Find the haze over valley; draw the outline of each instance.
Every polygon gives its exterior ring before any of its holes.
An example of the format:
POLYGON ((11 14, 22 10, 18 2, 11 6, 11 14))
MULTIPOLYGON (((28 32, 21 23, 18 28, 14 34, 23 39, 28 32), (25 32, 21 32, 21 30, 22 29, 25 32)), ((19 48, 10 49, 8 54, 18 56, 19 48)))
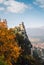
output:
POLYGON ((38 47, 39 45, 40 48, 44 48, 44 25, 43 27, 35 28, 28 28, 27 31, 28 36, 33 46, 38 47))

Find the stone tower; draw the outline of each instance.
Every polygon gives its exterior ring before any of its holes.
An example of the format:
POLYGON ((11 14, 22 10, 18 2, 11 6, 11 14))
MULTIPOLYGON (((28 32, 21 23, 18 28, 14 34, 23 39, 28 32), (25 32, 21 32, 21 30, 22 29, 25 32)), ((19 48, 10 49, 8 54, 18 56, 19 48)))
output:
POLYGON ((7 23, 6 19, 1 20, 0 18, 0 28, 7 28, 7 23))

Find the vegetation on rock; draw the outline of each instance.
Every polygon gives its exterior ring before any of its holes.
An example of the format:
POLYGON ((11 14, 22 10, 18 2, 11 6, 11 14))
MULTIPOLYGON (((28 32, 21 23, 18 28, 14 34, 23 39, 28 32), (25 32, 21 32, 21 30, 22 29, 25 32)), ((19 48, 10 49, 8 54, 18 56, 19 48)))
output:
POLYGON ((21 34, 19 34, 18 30, 16 34, 15 30, 16 32, 15 28, 13 32, 13 29, 1 28, 0 29, 0 65, 41 65, 39 61, 38 61, 34 58, 33 57, 32 55, 31 57, 30 51, 31 47, 28 45, 32 43, 31 42, 21 34))

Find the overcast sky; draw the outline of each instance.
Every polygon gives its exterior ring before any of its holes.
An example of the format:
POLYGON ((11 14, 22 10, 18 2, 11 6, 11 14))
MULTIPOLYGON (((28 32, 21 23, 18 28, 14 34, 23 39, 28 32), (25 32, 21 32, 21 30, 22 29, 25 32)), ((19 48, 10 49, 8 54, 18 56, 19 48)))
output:
POLYGON ((17 25, 23 21, 25 25, 26 28, 30 28, 29 27, 33 28, 34 26, 34 28, 37 27, 44 26, 44 0, 0 0, 0 18, 2 19, 4 19, 2 18, 7 19, 8 25, 9 27, 13 27, 17 25))

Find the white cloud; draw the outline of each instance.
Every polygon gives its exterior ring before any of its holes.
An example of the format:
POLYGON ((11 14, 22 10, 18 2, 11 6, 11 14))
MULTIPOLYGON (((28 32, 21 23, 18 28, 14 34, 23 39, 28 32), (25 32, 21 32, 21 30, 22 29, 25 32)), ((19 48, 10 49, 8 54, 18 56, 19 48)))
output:
POLYGON ((0 3, 3 3, 3 0, 0 0, 0 3))
POLYGON ((3 11, 4 9, 4 7, 0 7, 0 11, 3 11))
POLYGON ((6 0, 0 0, 0 4, 4 3, 6 0))
POLYGON ((36 5, 37 5, 42 8, 44 8, 44 0, 34 0, 36 1, 32 3, 36 5))
MULTIPOLYGON (((30 10, 34 8, 29 4, 29 5, 24 4, 26 3, 15 1, 17 0, 0 0, 0 3, 4 5, 3 7, 5 6, 5 10, 6 12, 17 13, 21 13, 25 11, 26 9, 30 9, 30 10)), ((2 9, 3 9, 3 8, 2 8, 2 9)))
MULTIPOLYGON (((5 6, 5 10, 6 12, 17 13, 21 13, 25 11, 26 9, 30 9, 30 11, 33 7, 29 4, 29 5, 24 4, 26 3, 15 1, 17 0, 0 0, 0 3, 4 5, 3 7, 5 6)), ((0 8, 0 10, 1 10, 1 9, 0 8)), ((3 8, 2 8, 2 9, 3 9, 3 8)))
POLYGON ((6 9, 8 12, 19 13, 25 11, 26 7, 27 9, 28 7, 26 4, 19 2, 12 0, 7 0, 9 1, 5 1, 4 4, 5 6, 6 4, 6 9))

